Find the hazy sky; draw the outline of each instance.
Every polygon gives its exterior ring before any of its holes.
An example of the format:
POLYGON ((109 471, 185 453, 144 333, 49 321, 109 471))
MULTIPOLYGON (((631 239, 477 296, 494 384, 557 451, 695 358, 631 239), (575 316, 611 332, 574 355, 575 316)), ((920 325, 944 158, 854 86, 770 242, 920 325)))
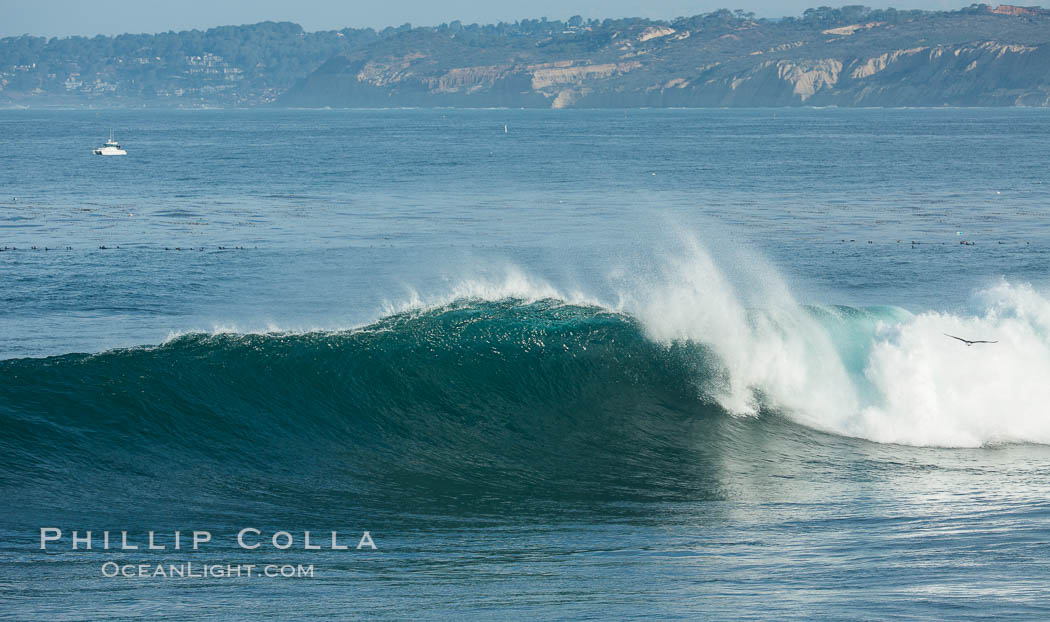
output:
POLYGON ((765 16, 799 15, 807 7, 825 5, 864 4, 875 7, 953 9, 972 4, 973 0, 907 0, 895 2, 852 0, 790 0, 786 2, 772 2, 767 0, 612 0, 601 2, 594 0, 533 0, 526 2, 495 0, 372 0, 365 2, 353 0, 141 0, 0 0, 0 36, 27 34, 55 36, 156 32, 249 23, 267 20, 297 22, 310 31, 369 26, 382 27, 410 22, 415 25, 434 25, 458 19, 464 22, 490 23, 540 17, 564 19, 576 14, 589 18, 636 16, 664 19, 706 12, 720 8, 743 9, 765 16))

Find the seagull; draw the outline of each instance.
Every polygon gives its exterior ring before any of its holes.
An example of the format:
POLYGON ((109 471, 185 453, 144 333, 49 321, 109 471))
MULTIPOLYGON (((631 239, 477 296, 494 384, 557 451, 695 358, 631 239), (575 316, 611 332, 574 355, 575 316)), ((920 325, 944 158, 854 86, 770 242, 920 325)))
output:
POLYGON ((946 336, 964 342, 967 346, 971 346, 975 344, 982 343, 998 343, 998 341, 972 340, 965 339, 945 333, 941 333, 946 336))

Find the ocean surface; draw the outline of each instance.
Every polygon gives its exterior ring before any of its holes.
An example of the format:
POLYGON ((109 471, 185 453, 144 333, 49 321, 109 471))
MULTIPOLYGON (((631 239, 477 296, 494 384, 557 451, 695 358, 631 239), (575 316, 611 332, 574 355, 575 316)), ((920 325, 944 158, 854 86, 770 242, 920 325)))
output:
POLYGON ((184 619, 1047 619, 1050 601, 1050 111, 1034 109, 780 109, 579 111, 467 110, 0 110, 0 555, 0 617, 22 620, 184 619), (314 566, 314 576, 138 576, 184 564, 314 566), (118 159, 92 156, 112 130, 129 154, 118 159), (72 531, 93 531, 93 546, 73 548, 72 531), (213 535, 196 551, 187 544, 194 530, 213 535), (41 550, 42 528, 63 531, 41 550), (285 550, 271 542, 281 530, 294 542, 285 550), (236 544, 244 528, 255 543, 253 550, 236 544), (119 549, 122 530, 139 549, 119 549), (996 343, 967 345, 944 334, 996 343), (164 550, 146 548, 150 530, 164 550), (322 548, 304 548, 306 530, 322 548))

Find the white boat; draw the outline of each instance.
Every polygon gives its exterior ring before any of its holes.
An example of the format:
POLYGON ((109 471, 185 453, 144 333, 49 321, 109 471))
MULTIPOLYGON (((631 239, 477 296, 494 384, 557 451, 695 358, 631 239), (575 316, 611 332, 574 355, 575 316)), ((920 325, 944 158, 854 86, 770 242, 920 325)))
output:
POLYGON ((120 145, 115 141, 111 132, 109 140, 101 147, 93 150, 93 154, 105 156, 122 156, 127 154, 126 150, 122 149, 120 145))

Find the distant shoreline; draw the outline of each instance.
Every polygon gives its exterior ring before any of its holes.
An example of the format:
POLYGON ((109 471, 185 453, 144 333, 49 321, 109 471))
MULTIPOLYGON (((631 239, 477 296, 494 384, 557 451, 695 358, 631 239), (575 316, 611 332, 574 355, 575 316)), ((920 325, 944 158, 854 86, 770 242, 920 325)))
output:
POLYGON ((722 10, 667 21, 641 18, 548 20, 544 18, 484 25, 453 22, 436 26, 306 32, 298 24, 269 22, 196 31, 110 37, 53 39, 25 36, 0 39, 0 94, 4 106, 204 107, 389 108, 604 108, 608 109, 832 106, 847 107, 1050 107, 1050 11, 1036 7, 975 5, 954 11, 883 10, 856 6, 808 9, 801 16, 767 20, 743 11, 722 10))

